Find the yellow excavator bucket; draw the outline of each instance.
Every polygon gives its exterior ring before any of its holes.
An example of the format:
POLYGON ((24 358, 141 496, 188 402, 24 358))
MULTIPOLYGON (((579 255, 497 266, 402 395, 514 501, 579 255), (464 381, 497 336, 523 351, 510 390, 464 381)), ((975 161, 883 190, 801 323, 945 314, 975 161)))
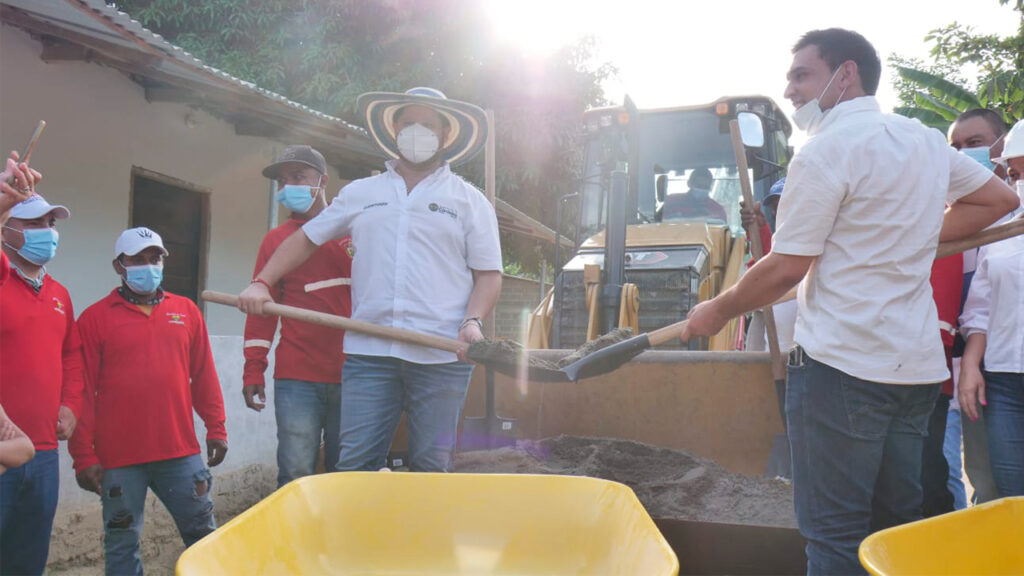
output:
POLYGON ((999 575, 1024 574, 1024 542, 1021 537, 1024 524, 1024 497, 1012 497, 999 500, 877 532, 863 541, 859 549, 859 557, 862 565, 874 576, 887 576, 907 574, 950 575, 999 575))
POLYGON ((626 485, 593 478, 568 476, 349 472, 312 476, 294 480, 185 551, 177 562, 176 575, 238 574, 437 575, 462 574, 562 574, 677 575, 678 560, 634 494, 626 485))

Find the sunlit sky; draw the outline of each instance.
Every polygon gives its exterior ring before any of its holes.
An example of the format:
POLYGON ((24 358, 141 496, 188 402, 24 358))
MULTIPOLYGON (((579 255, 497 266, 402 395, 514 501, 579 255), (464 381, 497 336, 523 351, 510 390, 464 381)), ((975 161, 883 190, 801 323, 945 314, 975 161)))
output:
MULTIPOLYGON (((930 30, 955 22, 974 27, 978 33, 1013 35, 1019 23, 1016 12, 994 0, 863 0, 832 3, 819 0, 719 0, 715 1, 625 0, 486 0, 496 37, 520 47, 525 52, 543 54, 587 34, 598 41, 597 62, 609 61, 620 69, 617 76, 605 84, 606 95, 615 103, 628 93, 641 109, 708 102, 725 95, 764 94, 774 99, 789 114, 793 107, 782 96, 793 43, 806 31, 819 28, 840 27, 856 30, 873 43, 884 64, 891 53, 926 59, 931 45, 923 39, 930 30)), ((878 95, 883 110, 898 105, 892 86, 891 70, 885 67, 878 95)))

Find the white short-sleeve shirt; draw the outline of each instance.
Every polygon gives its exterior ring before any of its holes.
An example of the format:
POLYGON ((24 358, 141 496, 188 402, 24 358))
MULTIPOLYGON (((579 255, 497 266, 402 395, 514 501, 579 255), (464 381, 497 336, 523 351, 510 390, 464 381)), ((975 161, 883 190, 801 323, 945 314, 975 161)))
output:
MULTIPOLYGON (((492 206, 480 191, 443 166, 407 192, 404 180, 395 170, 393 161, 388 161, 386 173, 348 183, 324 211, 303 226, 303 232, 317 246, 350 233, 355 251, 352 267, 352 319, 456 339, 473 286, 472 271, 503 270, 496 215, 492 206)), ((396 357, 407 361, 426 364, 453 362, 457 357, 452 353, 348 331, 343 349, 349 354, 396 357)))
POLYGON ((949 378, 929 278, 946 204, 979 189, 993 174, 971 159, 949 147, 941 133, 903 116, 881 113, 875 97, 865 96, 841 103, 828 112, 819 129, 792 160, 779 209, 779 227, 773 239, 773 253, 816 257, 798 291, 798 314, 794 339, 815 359, 858 378, 881 383, 916 384, 940 382, 949 378))
POLYGON ((1024 373, 1024 237, 1017 236, 981 248, 977 270, 972 281, 960 320, 961 330, 966 336, 975 333, 987 334, 984 362, 986 371, 997 372, 1024 373))

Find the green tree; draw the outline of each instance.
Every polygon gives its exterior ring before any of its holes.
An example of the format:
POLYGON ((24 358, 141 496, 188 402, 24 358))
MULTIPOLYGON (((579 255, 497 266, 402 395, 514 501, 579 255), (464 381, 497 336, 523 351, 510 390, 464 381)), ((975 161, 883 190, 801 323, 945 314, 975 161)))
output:
MULTIPOLYGON (((984 107, 998 111, 1009 125, 1024 118, 1024 16, 1024 0, 1015 0, 1013 4, 1019 23, 1017 34, 1009 37, 976 34, 973 29, 955 22, 942 28, 931 30, 924 40, 933 44, 930 54, 933 62, 927 63, 894 55, 889 60, 899 74, 893 84, 903 105, 894 110, 898 113, 919 119, 925 124, 945 131, 959 113, 972 108, 984 107), (965 79, 961 72, 967 64, 977 68, 975 78, 965 79)), ((1007 5, 1010 0, 1000 0, 1000 4, 1007 5)))
MULTIPOLYGON (((555 199, 571 190, 580 171, 579 120, 584 109, 605 103, 601 82, 615 72, 612 65, 593 63, 594 41, 586 39, 544 57, 530 57, 493 40, 481 3, 474 0, 118 0, 116 6, 146 26, 215 67, 322 111, 362 124, 355 117, 356 96, 366 91, 400 91, 424 84, 442 89, 449 97, 469 101, 496 111, 497 196, 552 227, 555 199)), ((539 256, 533 242, 519 242, 503 236, 506 257, 534 270, 539 256)), ((483 185, 483 155, 458 170, 473 183, 483 185)))

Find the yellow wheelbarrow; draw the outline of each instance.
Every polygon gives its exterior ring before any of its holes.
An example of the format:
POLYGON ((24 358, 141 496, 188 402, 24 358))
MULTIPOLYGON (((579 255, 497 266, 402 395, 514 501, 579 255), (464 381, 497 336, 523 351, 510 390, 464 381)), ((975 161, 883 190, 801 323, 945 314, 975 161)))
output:
POLYGON ((437 575, 462 574, 566 574, 677 575, 679 561, 632 491, 622 484, 595 478, 541 475, 369 473, 337 473, 307 477, 291 482, 185 551, 177 562, 176 575, 238 574, 437 575))
POLYGON ((1024 497, 1012 497, 989 502, 981 505, 877 532, 864 540, 859 549, 859 557, 862 564, 871 574, 878 576, 913 575, 1024 575, 1024 497))

